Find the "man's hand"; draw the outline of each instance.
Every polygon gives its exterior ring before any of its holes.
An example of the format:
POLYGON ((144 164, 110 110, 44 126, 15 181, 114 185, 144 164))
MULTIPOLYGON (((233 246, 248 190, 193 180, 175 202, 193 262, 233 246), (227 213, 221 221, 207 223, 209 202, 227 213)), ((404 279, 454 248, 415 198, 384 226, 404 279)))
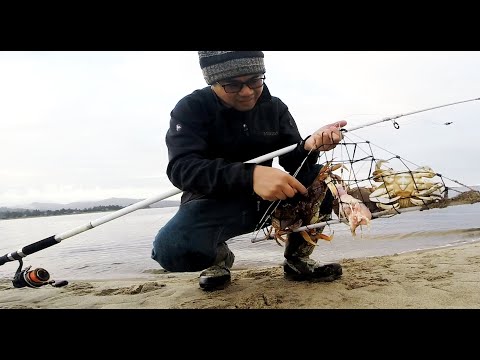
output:
POLYGON ((298 180, 286 172, 276 168, 266 166, 256 165, 253 174, 253 188, 255 193, 263 199, 271 201, 282 200, 293 197, 296 193, 306 194, 307 190, 298 180))
POLYGON ((308 151, 313 150, 328 151, 332 149, 343 139, 343 133, 339 130, 347 124, 346 120, 342 120, 324 126, 316 131, 306 140, 304 145, 304 149, 308 151))

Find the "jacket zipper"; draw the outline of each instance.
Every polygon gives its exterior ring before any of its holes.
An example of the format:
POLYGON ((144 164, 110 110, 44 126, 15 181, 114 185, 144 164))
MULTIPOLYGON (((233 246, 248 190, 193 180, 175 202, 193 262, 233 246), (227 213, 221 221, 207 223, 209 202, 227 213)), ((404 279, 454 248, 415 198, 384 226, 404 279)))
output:
POLYGON ((248 127, 244 122, 243 126, 243 130, 245 135, 248 136, 249 136, 249 131, 248 127))

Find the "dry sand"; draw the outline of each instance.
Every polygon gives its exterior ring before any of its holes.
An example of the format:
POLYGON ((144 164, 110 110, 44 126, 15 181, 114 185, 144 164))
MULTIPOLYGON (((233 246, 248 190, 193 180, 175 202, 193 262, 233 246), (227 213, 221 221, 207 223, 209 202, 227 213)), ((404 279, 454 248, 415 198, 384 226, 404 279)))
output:
POLYGON ((232 285, 221 291, 205 292, 198 287, 198 273, 161 273, 152 275, 152 280, 139 279, 96 281, 72 281, 65 287, 57 288, 47 285, 40 288, 14 288, 9 280, 1 280, 0 285, 0 309, 475 309, 480 308, 480 242, 467 245, 389 256, 355 259, 344 259, 342 263, 344 271, 341 279, 330 283, 292 282, 284 279, 281 267, 272 267, 232 270, 232 285))

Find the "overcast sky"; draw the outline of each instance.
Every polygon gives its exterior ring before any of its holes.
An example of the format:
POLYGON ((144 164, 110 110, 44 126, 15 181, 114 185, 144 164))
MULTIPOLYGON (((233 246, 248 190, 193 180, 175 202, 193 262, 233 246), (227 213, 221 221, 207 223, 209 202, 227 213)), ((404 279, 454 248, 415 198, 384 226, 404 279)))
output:
MULTIPOLYGON (((166 177, 167 153, 164 138, 168 128, 170 111, 181 98, 196 89, 206 86, 195 51, 174 52, 0 52, 0 207, 27 204, 35 201, 64 203, 87 200, 99 200, 111 197, 150 198, 174 189, 166 177)), ((348 121, 347 129, 395 115, 465 100, 480 98, 480 52, 389 52, 385 51, 283 52, 265 51, 266 82, 272 94, 281 98, 289 107, 304 137, 326 123, 344 119, 348 121)), ((480 185, 479 134, 480 100, 465 103, 398 118, 399 129, 395 129, 390 121, 384 122, 351 132, 352 139, 363 139, 419 165, 428 165, 441 174, 468 185, 480 185)))

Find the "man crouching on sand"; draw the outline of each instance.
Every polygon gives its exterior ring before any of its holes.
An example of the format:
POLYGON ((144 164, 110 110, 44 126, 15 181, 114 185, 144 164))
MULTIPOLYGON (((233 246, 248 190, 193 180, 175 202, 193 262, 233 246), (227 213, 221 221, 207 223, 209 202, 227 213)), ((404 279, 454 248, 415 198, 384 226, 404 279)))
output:
MULTIPOLYGON (((307 188, 314 179, 321 166, 317 163, 319 152, 332 150, 343 137, 340 129, 346 125, 346 121, 341 121, 324 126, 311 135, 303 139, 287 106, 278 98, 271 95, 266 83, 264 56, 262 51, 198 51, 199 63, 208 86, 195 91, 179 100, 170 115, 170 126, 165 138, 169 153, 169 163, 166 172, 173 185, 183 191, 178 212, 160 229, 153 242, 152 256, 165 270, 173 272, 187 272, 202 271, 199 280, 200 287, 205 290, 222 289, 231 282, 230 272, 235 258, 225 242, 231 238, 254 231, 271 202, 294 197, 296 193, 307 194, 307 188), (297 143, 297 147, 292 151, 279 157, 279 163, 286 171, 272 167, 272 160, 257 164, 244 162, 297 143), (308 154, 307 160, 296 177, 292 175, 308 154)), ((299 233, 290 233, 287 238, 284 255, 284 272, 286 278, 296 280, 332 281, 340 277, 342 273, 341 265, 336 263, 321 265, 309 257, 314 249, 314 245, 307 243, 299 233)), ((323 201, 334 202, 330 193, 323 201)))

